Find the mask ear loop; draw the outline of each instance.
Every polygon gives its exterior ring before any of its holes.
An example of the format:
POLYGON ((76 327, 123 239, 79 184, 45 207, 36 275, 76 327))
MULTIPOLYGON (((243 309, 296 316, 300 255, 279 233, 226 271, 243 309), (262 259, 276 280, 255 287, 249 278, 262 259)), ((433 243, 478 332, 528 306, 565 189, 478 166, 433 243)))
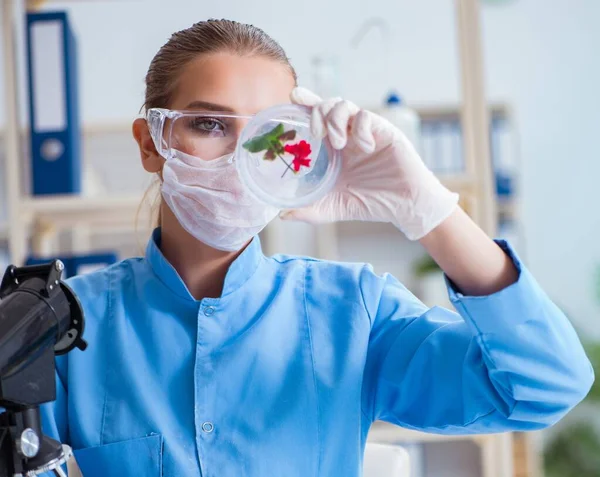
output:
POLYGON ((165 155, 161 154, 165 159, 166 160, 172 159, 173 157, 170 147, 169 149, 167 143, 164 139, 165 138, 161 138, 161 146, 162 144, 161 153, 164 149, 165 152, 166 150, 165 155), (169 157, 164 157, 167 156, 169 157))
POLYGON ((159 153, 165 160, 165 162, 163 162, 162 167, 157 173, 160 183, 161 187, 161 189, 164 182, 163 174, 164 164, 172 158, 166 157, 166 155, 170 155, 170 151, 165 154, 162 153, 162 150, 169 151, 167 148, 165 139, 161 137, 161 144, 165 147, 159 151, 159 153))

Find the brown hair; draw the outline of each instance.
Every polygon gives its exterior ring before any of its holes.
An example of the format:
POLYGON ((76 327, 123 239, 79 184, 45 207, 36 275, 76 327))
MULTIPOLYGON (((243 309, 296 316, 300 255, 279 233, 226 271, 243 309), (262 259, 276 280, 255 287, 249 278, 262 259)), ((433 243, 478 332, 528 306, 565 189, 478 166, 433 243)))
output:
POLYGON ((221 52, 229 52, 246 56, 259 56, 269 58, 286 66, 296 81, 297 76, 287 56, 281 46, 263 31, 254 26, 224 19, 220 20, 211 19, 199 22, 184 30, 174 33, 153 58, 146 76, 146 90, 144 106, 146 110, 155 107, 168 108, 169 103, 181 71, 188 63, 199 55, 221 52))
MULTIPOLYGON (((200 55, 221 52, 228 52, 244 56, 259 56, 269 58, 287 67, 296 83, 297 77, 296 73, 282 47, 262 30, 254 26, 224 19, 220 20, 211 19, 196 23, 190 27, 173 34, 167 42, 160 49, 151 62, 145 80, 146 86, 144 106, 145 111, 151 108, 168 108, 179 77, 186 65, 200 55)), ((152 222, 152 227, 160 225, 160 194, 150 203, 152 222)), ((144 195, 143 204, 149 195, 159 184, 158 183, 150 187, 144 195)))

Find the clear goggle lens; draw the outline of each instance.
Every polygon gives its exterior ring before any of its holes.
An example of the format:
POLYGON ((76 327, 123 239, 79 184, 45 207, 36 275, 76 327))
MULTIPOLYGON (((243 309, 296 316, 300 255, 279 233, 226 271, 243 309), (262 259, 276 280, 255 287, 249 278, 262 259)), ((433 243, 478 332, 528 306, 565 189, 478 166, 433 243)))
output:
POLYGON ((170 151, 174 149, 203 160, 210 161, 234 153, 240 133, 251 117, 224 113, 202 112, 180 112, 164 110, 150 110, 147 116, 155 143, 160 150, 168 156, 170 151), (153 119, 158 124, 153 128, 151 123, 153 119))

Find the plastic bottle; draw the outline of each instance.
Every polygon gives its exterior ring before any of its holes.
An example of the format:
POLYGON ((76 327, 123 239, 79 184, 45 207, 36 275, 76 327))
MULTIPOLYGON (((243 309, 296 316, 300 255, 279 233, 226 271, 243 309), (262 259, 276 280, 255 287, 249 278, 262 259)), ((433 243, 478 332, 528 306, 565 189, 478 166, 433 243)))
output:
POLYGON ((419 116, 416 111, 405 105, 401 97, 394 93, 390 93, 386 100, 385 106, 381 112, 381 115, 401 130, 415 147, 420 154, 422 150, 421 137, 421 121, 419 116))
POLYGON ((312 90, 323 99, 327 99, 341 96, 340 87, 340 78, 338 61, 336 57, 323 55, 321 56, 317 56, 312 59, 312 65, 313 85, 312 90))

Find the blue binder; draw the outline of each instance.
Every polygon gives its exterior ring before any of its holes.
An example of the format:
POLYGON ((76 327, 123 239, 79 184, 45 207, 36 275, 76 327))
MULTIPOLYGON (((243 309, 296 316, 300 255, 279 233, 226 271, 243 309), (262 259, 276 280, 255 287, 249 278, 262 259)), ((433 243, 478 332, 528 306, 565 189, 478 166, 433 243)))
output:
POLYGON ((68 194, 81 192, 81 158, 80 127, 78 102, 77 59, 76 41, 69 23, 66 12, 27 13, 26 27, 30 121, 31 129, 30 140, 32 164, 32 191, 34 195, 55 194, 68 194))

